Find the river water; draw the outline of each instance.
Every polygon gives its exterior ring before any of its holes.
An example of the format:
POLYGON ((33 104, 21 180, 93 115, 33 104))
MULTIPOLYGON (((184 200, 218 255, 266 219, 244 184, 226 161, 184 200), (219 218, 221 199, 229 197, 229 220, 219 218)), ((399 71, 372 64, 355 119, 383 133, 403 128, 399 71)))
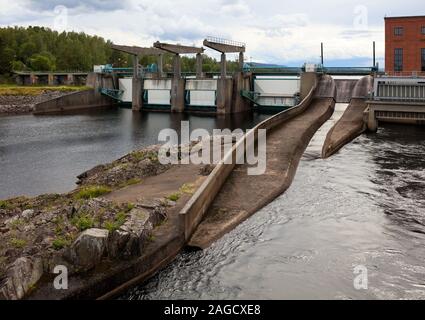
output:
POLYGON ((307 156, 302 159, 293 183, 288 191, 204 251, 183 253, 170 265, 146 283, 128 292, 121 298, 128 299, 404 299, 425 299, 425 130, 421 127, 388 125, 379 129, 378 134, 362 135, 331 158, 325 160, 307 156), (355 268, 360 268, 363 288, 367 282, 367 289, 356 289, 353 283, 358 275, 354 273, 355 268))
POLYGON ((180 121, 189 121, 190 129, 203 128, 211 132, 215 128, 225 129, 250 128, 267 117, 266 115, 236 115, 224 117, 217 117, 196 115, 161 113, 134 113, 128 109, 109 109, 71 115, 45 116, 35 116, 31 115, 0 117, 0 199, 21 195, 35 195, 43 193, 57 193, 69 191, 75 187, 76 176, 85 171, 99 164, 112 161, 135 149, 158 143, 158 134, 162 128, 171 128, 180 133, 180 121))
MULTIPOLYGON (((425 131, 422 127, 389 125, 380 128, 377 134, 363 135, 328 159, 323 160, 307 154, 301 161, 294 182, 288 191, 204 251, 183 253, 170 265, 144 284, 130 291, 121 298, 128 299, 230 299, 372 299, 425 298, 425 131), (360 265, 367 269, 368 289, 356 290, 353 284, 355 267, 360 265)), ((166 127, 179 129, 181 120, 189 120, 192 128, 244 128, 251 127, 267 116, 250 116, 219 118, 160 113, 133 113, 127 108, 67 116, 21 116, 0 118, 0 199, 21 194, 32 194, 67 191, 73 188, 76 175, 100 163, 109 162, 134 149, 156 143, 158 131, 166 127)))

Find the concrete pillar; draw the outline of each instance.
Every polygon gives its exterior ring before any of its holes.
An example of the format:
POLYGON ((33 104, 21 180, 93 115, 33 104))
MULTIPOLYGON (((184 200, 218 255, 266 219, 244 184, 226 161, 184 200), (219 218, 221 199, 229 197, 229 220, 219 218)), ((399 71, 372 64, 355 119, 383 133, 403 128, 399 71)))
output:
POLYGON ((244 90, 248 91, 252 91, 251 87, 252 79, 252 74, 248 73, 239 72, 233 75, 233 90, 232 105, 231 112, 233 113, 244 112, 252 110, 252 106, 250 100, 246 99, 241 96, 241 91, 244 90))
POLYGON ((173 65, 174 71, 174 78, 179 79, 181 78, 181 60, 179 54, 176 54, 174 57, 174 62, 173 60, 174 66, 173 65))
POLYGON ((202 55, 201 53, 197 53, 196 58, 196 78, 199 79, 203 77, 202 66, 202 55))
POLYGON ((227 114, 232 113, 232 107, 233 85, 233 79, 220 78, 217 82, 217 114, 227 114))
POLYGON ((245 53, 241 52, 239 54, 239 67, 240 71, 243 71, 244 61, 244 54, 245 53))
POLYGON ((222 53, 221 56, 221 78, 224 79, 226 78, 227 72, 226 57, 225 53, 222 53))
POLYGON ((378 127, 378 123, 375 116, 375 111, 373 107, 371 106, 369 106, 369 111, 367 123, 367 127, 369 131, 376 132, 378 127))
POLYGON ((48 85, 53 86, 54 84, 54 77, 53 73, 49 73, 48 76, 48 85))
POLYGON ((184 111, 185 101, 184 97, 185 95, 185 79, 179 78, 174 77, 172 80, 171 99, 171 111, 174 112, 182 112, 184 111))
POLYGON ((67 85, 73 85, 74 83, 74 75, 72 74, 68 74, 67 77, 67 85))
POLYGON ((132 89, 132 110, 137 111, 141 110, 142 106, 142 79, 140 78, 138 65, 139 61, 139 57, 137 55, 133 55, 133 68, 132 89))
POLYGON ((158 69, 158 77, 161 78, 163 73, 163 54, 160 54, 158 57, 157 65, 158 69))
POLYGON ((31 73, 30 76, 30 85, 38 84, 37 83, 37 78, 35 74, 33 73, 31 73))

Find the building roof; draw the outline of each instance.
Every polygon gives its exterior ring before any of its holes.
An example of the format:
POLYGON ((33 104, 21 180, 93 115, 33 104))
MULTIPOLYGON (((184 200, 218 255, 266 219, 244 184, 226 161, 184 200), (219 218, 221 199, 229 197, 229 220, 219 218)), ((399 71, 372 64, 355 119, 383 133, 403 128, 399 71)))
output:
POLYGON ((425 19, 425 15, 419 15, 415 16, 398 16, 386 17, 383 19, 416 19, 418 18, 425 19))

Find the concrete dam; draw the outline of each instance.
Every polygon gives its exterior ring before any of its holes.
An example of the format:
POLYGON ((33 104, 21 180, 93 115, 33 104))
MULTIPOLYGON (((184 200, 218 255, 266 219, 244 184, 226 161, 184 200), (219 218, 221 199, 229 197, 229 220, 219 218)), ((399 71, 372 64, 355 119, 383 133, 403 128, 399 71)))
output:
MULTIPOLYGON (((33 113, 41 115, 104 107, 131 106, 134 115, 143 114, 139 111, 165 112, 173 114, 197 113, 216 116, 247 113, 271 113, 271 116, 257 124, 238 139, 230 143, 230 148, 213 167, 206 168, 199 164, 178 164, 163 172, 107 194, 105 199, 121 204, 137 202, 141 194, 148 204, 166 196, 183 185, 193 187, 193 193, 176 198, 175 205, 168 213, 166 222, 153 229, 151 239, 139 257, 126 261, 120 261, 111 269, 104 263, 95 268, 96 277, 79 276, 70 279, 70 290, 60 293, 60 298, 111 298, 147 279, 170 263, 186 248, 205 249, 286 191, 291 186, 301 160, 330 157, 345 145, 367 130, 375 131, 381 122, 395 122, 422 123, 424 118, 424 86, 422 81, 407 79, 386 79, 373 68, 352 71, 358 78, 353 78, 346 69, 332 70, 321 65, 306 64, 301 68, 275 68, 267 70, 244 66, 245 44, 207 38, 203 44, 221 54, 220 74, 205 74, 202 69, 202 55, 205 48, 157 42, 149 48, 114 45, 114 49, 131 55, 134 61, 131 74, 118 74, 114 68, 102 67, 99 72, 87 74, 87 84, 92 88, 38 104, 33 113), (266 132, 265 172, 260 175, 249 175, 250 164, 237 164, 239 146, 247 146, 259 152, 259 135, 264 128, 266 132), (184 75, 181 69, 181 54, 196 54, 196 73, 184 75), (239 53, 239 70, 230 75, 227 71, 226 53, 239 53), (156 56, 158 70, 146 70, 137 65, 141 56, 156 56), (173 54, 173 73, 163 72, 163 53, 173 54)), ((32 299, 49 296, 48 283, 42 283, 32 294, 32 299)), ((247 157, 245 148, 243 157, 247 157)))
MULTIPOLYGON (((267 169, 264 175, 256 176, 247 175, 247 165, 229 164, 225 159, 235 157, 236 149, 235 144, 207 177, 199 176, 199 165, 179 165, 159 175, 148 178, 141 184, 112 192, 107 198, 119 202, 136 200, 141 193, 153 198, 172 190, 172 184, 164 185, 164 181, 180 181, 184 179, 196 186, 196 191, 193 196, 184 198, 181 204, 170 213, 167 224, 154 228, 153 239, 140 258, 122 263, 110 270, 101 272, 95 279, 70 278, 70 288, 76 288, 63 293, 63 298, 111 298, 146 279, 173 260, 184 247, 205 248, 284 192, 291 184, 294 177, 300 160, 314 135, 331 117, 334 112, 338 88, 336 82, 331 76, 308 72, 301 74, 299 85, 302 100, 296 105, 274 115, 255 126, 240 140, 255 144, 255 139, 246 139, 250 135, 256 137, 259 129, 267 129, 267 169)), ((344 96, 350 98, 351 105, 357 86, 365 82, 363 77, 355 86, 345 86, 344 96)), ((35 298, 44 296, 48 290, 41 285, 31 296, 35 298)), ((345 112, 334 126, 338 126, 344 120, 345 112)), ((363 114, 364 108, 355 108, 356 113, 363 114)), ((360 92, 368 86, 361 86, 360 92)), ((343 138, 348 141, 352 136, 343 138)), ((358 94, 368 95, 362 91, 358 94)))

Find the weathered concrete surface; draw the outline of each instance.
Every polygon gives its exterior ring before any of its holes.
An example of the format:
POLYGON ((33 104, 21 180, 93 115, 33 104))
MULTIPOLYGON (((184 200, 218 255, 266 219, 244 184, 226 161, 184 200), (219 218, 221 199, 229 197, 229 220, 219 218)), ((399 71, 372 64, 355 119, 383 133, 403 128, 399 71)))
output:
POLYGON ((335 82, 337 89, 336 102, 339 103, 349 103, 351 99, 353 91, 358 81, 356 80, 336 79, 335 82))
POLYGON ((319 127, 331 116, 335 102, 334 98, 335 90, 335 85, 330 77, 322 77, 316 94, 325 96, 325 98, 315 98, 306 111, 287 122, 282 124, 267 133, 267 165, 266 172, 262 175, 256 176, 247 174, 248 165, 237 165, 228 178, 207 212, 204 218, 188 243, 191 247, 205 248, 285 191, 290 185, 294 176, 300 159, 311 138, 319 127))
POLYGON ((366 130, 366 126, 363 119, 363 113, 367 107, 366 100, 367 96, 373 85, 373 77, 369 76, 361 78, 353 89, 349 105, 341 118, 329 132, 324 143, 322 151, 322 157, 325 158, 330 156, 336 152, 342 147, 358 136, 366 130))
POLYGON ((57 113, 78 110, 86 110, 103 107, 110 106, 114 103, 110 98, 103 96, 99 96, 95 90, 88 90, 68 94, 44 102, 38 103, 34 106, 34 110, 33 113, 37 115, 53 113, 57 113))

